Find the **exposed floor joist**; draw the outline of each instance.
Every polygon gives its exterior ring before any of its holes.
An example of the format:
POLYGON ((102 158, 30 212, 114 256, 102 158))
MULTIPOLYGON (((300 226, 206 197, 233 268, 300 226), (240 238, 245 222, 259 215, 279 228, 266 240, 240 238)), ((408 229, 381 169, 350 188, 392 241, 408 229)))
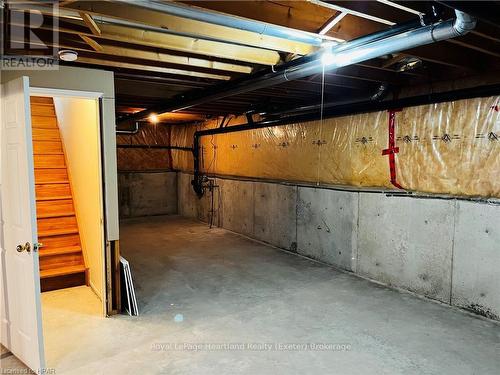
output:
POLYGON ((83 2, 76 2, 68 5, 65 9, 72 9, 87 14, 91 14, 97 17, 102 16, 140 23, 145 25, 162 28, 167 32, 194 37, 195 38, 210 39, 232 43, 238 45, 242 45, 296 54, 305 55, 316 51, 317 47, 304 43, 270 36, 208 23, 174 16, 144 8, 133 3, 129 4, 98 1, 85 1, 83 2))
POLYGON ((101 35, 101 31, 99 27, 94 20, 90 14, 83 12, 78 12, 78 13, 83 21, 94 35, 98 36, 101 35))
MULTIPOLYGON (((245 46, 234 45, 210 40, 196 39, 188 37, 173 35, 163 32, 147 30, 129 27, 104 24, 100 24, 101 34, 97 39, 104 39, 129 43, 141 44, 152 47, 162 48, 189 53, 195 53, 201 55, 263 65, 274 65, 280 62, 281 58, 278 52, 271 50, 245 46)), ((81 28, 82 24, 77 20, 62 17, 65 22, 61 22, 58 29, 61 32, 85 35, 91 37, 96 37, 90 32, 81 28)), ((48 15, 53 16, 51 9, 43 7, 36 8, 48 15)), ((42 28, 52 30, 52 25, 42 25, 42 28)))
MULTIPOLYGON (((51 39, 49 34, 53 29, 53 19, 57 19, 60 38, 57 47, 76 50, 81 58, 77 62, 62 64, 98 68, 115 71, 117 84, 122 79, 132 83, 128 87, 144 82, 145 91, 137 101, 141 105, 180 95, 194 95, 190 90, 210 88, 224 81, 235 79, 293 59, 318 47, 307 45, 307 50, 301 50, 303 43, 222 26, 215 18, 209 23, 172 15, 173 8, 152 10, 120 0, 116 1, 60 1, 60 13, 52 15, 51 10, 40 3, 26 2, 24 6, 54 17, 45 17, 40 33, 47 33, 46 41, 51 39), (166 89, 158 90, 159 81, 166 89)), ((476 75, 480 72, 497 70, 500 57, 500 28, 491 23, 479 22, 476 29, 467 36, 390 55, 326 73, 324 84, 321 76, 312 76, 268 89, 231 97, 191 109, 195 111, 221 114, 251 108, 282 105, 295 106, 319 100, 323 88, 327 100, 342 100, 366 94, 373 94, 381 84, 389 84, 394 96, 403 89, 418 85, 432 86, 434 82, 459 79, 476 75), (415 56, 423 61, 416 70, 401 72, 399 62, 407 56, 415 56)), ((385 29, 391 24, 416 19, 423 13, 428 13, 431 5, 439 6, 438 2, 422 1, 308 1, 273 0, 269 1, 242 1, 237 2, 217 1, 181 1, 202 12, 223 13, 222 17, 244 17, 248 22, 268 23, 270 27, 283 27, 316 35, 321 29, 327 37, 348 40, 385 29)), ((125 97, 123 89, 117 97, 133 107, 132 97, 125 97)), ((452 8, 444 7, 443 19, 454 17, 452 8)), ((493 18, 483 11, 482 17, 493 18)), ((152 4, 155 9, 164 6, 152 4)))

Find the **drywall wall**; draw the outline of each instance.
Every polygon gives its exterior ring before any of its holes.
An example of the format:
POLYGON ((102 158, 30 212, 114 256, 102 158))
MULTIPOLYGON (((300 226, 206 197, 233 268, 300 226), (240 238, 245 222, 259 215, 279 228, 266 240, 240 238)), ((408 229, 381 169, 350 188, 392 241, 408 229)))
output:
POLYGON ((41 88, 84 91, 102 93, 102 121, 103 125, 102 140, 104 152, 103 157, 104 165, 105 187, 104 193, 106 204, 106 229, 107 240, 119 240, 118 192, 117 187, 117 171, 116 150, 114 84, 113 72, 109 71, 75 67, 59 66, 58 70, 48 71, 34 71, 30 70, 24 71, 2 71, 0 78, 2 83, 7 82, 22 76, 29 77, 31 88, 41 88))
POLYGON ((177 173, 170 171, 168 172, 119 172, 118 179, 120 218, 126 218, 143 216, 160 215, 177 214, 177 173))
POLYGON ((68 168, 68 173, 72 190, 76 215, 85 263, 89 270, 89 283, 100 299, 103 300, 105 287, 104 280, 104 232, 103 223, 102 180, 100 146, 99 112, 98 101, 94 99, 88 99, 64 97, 54 97, 54 104, 68 168))
MULTIPOLYGON (((500 283, 498 270, 500 266, 500 205, 425 197, 391 196, 378 192, 337 190, 289 184, 222 178, 217 178, 214 199, 215 215, 213 222, 223 227, 273 245, 332 265, 391 286, 411 291, 423 296, 464 308, 500 321, 500 283)), ((192 175, 178 172, 179 211, 181 215, 209 222, 211 214, 211 195, 208 191, 202 199, 198 199, 191 186, 192 175)))

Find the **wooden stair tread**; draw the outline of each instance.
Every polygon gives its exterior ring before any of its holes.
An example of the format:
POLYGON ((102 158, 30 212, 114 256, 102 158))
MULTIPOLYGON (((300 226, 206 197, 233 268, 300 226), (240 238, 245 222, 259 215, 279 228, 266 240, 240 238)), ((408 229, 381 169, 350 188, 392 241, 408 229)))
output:
POLYGON ((42 246, 42 248, 39 253, 39 257, 45 257, 57 255, 70 254, 75 253, 79 253, 83 250, 81 250, 81 246, 67 246, 65 247, 49 249, 44 250, 42 246))
POLYGON ((58 165, 54 165, 50 166, 44 165, 43 167, 37 166, 33 169, 63 169, 66 167, 64 166, 65 167, 58 165))
POLYGON ((85 265, 75 265, 71 266, 67 266, 48 269, 40 271, 40 274, 41 278, 46 278, 66 275, 84 272, 86 271, 86 269, 85 265))
POLYGON ((75 216, 75 212, 73 211, 69 211, 67 212, 56 212, 45 214, 39 214, 37 215, 37 219, 54 218, 66 217, 75 216))
POLYGON ((75 229, 57 229, 44 231, 40 231, 38 234, 39 238, 45 237, 49 237, 62 235, 71 234, 75 234, 79 233, 77 228, 73 228, 75 229))
POLYGON ((72 198, 71 194, 70 196, 56 196, 48 197, 38 198, 35 200, 40 201, 46 201, 57 200, 72 199, 72 198))
POLYGON ((37 212, 37 221, 39 241, 45 245, 39 251, 40 265, 41 290, 46 291, 88 284, 88 268, 85 266, 71 189, 62 141, 53 99, 49 97, 31 97, 32 136, 35 173, 35 189, 37 212))
POLYGON ((39 182, 35 181, 35 185, 45 185, 62 184, 68 184, 70 183, 69 180, 58 180, 54 181, 44 182, 39 182))

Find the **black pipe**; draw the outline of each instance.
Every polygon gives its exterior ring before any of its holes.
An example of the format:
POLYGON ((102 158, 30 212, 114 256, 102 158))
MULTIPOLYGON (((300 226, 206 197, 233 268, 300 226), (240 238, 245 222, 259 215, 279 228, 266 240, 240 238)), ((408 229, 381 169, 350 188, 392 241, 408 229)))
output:
POLYGON ((168 149, 186 151, 193 151, 193 149, 189 147, 176 146, 166 145, 153 145, 131 144, 117 144, 116 147, 118 148, 122 148, 143 149, 168 149))
MULTIPOLYGON (((422 105, 437 103, 480 97, 484 97, 500 95, 500 84, 483 86, 451 91, 417 96, 394 100, 377 102, 373 101, 367 101, 356 103, 341 105, 325 109, 323 112, 323 118, 331 118, 364 113, 411 107, 422 105)), ((277 126, 287 125, 300 122, 312 121, 320 118, 320 114, 316 113, 312 113, 256 122, 252 125, 247 124, 221 128, 217 128, 198 131, 194 133, 193 145, 194 167, 194 178, 192 182, 193 188, 200 198, 203 194, 203 190, 201 186, 201 182, 204 177, 200 175, 199 154, 199 139, 204 136, 222 134, 245 131, 277 126)))
MULTIPOLYGON (((324 53, 323 49, 318 51, 296 59, 229 82, 225 84, 215 86, 201 91, 197 91, 191 96, 182 95, 170 101, 166 104, 147 109, 143 111, 135 113, 121 120, 120 124, 145 118, 154 113, 163 113, 183 110, 204 103, 221 99, 226 97, 275 85, 294 79, 296 74, 300 73, 300 77, 309 72, 313 74, 317 68, 317 62, 324 53)), ((348 49, 355 48, 368 43, 373 42, 396 35, 428 25, 435 21, 435 17, 431 16, 426 16, 421 18, 390 27, 384 30, 360 37, 334 47, 333 52, 337 53, 348 49)))

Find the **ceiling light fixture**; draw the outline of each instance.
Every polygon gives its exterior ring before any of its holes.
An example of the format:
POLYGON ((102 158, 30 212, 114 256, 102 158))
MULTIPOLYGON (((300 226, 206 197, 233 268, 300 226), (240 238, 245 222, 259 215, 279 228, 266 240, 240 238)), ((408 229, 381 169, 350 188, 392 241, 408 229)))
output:
POLYGON ((157 115, 155 114, 151 114, 149 117, 149 121, 154 124, 158 123, 159 121, 159 119, 157 115))
POLYGON ((69 61, 69 62, 77 60, 78 56, 78 54, 76 51, 64 49, 65 50, 60 50, 58 53, 59 59, 65 61, 69 61))
POLYGON ((322 54, 321 59, 323 66, 328 66, 334 64, 336 61, 336 56, 330 51, 326 51, 322 54))

